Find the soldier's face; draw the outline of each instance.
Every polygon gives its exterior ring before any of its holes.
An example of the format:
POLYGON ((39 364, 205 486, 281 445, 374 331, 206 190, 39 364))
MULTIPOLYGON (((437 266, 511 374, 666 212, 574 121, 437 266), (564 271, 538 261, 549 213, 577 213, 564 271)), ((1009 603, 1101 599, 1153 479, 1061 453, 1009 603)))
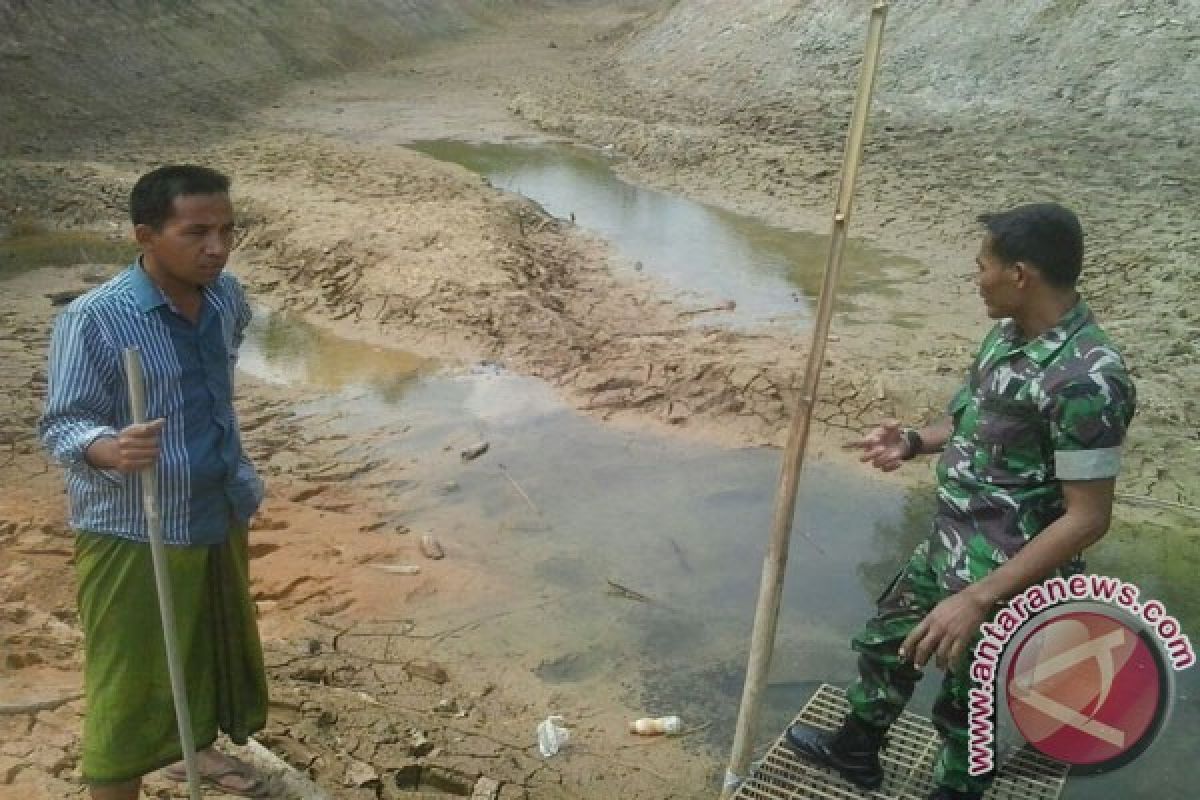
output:
POLYGON ((998 258, 992 250, 990 236, 985 236, 976 259, 977 270, 976 279, 978 290, 990 318, 999 319, 1014 316, 1020 300, 1019 286, 1020 274, 1015 265, 1007 264, 998 258))

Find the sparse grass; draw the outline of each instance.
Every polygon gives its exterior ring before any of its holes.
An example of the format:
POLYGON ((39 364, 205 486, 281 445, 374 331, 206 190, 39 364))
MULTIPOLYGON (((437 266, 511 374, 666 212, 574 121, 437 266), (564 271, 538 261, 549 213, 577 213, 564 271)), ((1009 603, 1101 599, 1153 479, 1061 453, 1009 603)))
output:
POLYGON ((68 266, 85 263, 113 264, 131 261, 138 251, 135 244, 127 240, 111 238, 99 233, 87 231, 50 231, 36 219, 26 215, 17 215, 8 225, 4 237, 0 239, 0 278, 10 277, 25 271, 49 266, 68 266))
POLYGON ((1075 15, 1082 13, 1082 9, 1086 4, 1086 0, 1057 0, 1038 13, 1036 20, 1038 24, 1050 27, 1070 21, 1075 15))
POLYGON ((18 238, 43 234, 47 232, 44 226, 33 216, 24 212, 18 212, 6 227, 5 238, 18 238))

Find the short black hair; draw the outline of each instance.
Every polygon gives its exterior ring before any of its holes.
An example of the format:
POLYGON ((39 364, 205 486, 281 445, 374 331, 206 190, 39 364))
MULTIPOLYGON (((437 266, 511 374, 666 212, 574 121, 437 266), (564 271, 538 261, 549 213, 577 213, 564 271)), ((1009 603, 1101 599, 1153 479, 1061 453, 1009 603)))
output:
POLYGON ((1074 288, 1082 269, 1084 246, 1082 225, 1074 212, 1056 203, 1038 203, 1020 206, 1004 212, 982 214, 978 218, 990 236, 990 247, 993 254, 1007 264, 1023 261, 1036 267, 1050 285, 1059 288, 1074 288))
POLYGON ((221 173, 206 167, 190 165, 168 165, 156 169, 140 177, 130 193, 130 214, 134 226, 144 224, 159 231, 172 214, 174 199, 179 196, 190 195, 228 194, 231 183, 229 178, 221 173))

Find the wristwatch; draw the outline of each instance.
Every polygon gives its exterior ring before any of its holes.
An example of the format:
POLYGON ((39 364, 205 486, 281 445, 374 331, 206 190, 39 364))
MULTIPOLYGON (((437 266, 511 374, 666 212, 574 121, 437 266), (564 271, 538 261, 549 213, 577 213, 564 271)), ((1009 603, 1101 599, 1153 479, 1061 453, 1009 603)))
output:
POLYGON ((924 442, 918 431, 915 428, 907 427, 900 431, 901 437, 905 443, 906 451, 903 460, 908 461, 921 454, 924 447, 924 442))

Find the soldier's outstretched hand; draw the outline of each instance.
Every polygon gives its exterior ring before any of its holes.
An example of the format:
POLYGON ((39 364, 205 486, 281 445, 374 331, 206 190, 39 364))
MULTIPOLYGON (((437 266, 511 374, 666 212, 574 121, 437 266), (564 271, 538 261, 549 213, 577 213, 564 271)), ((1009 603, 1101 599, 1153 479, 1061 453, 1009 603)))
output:
POLYGON ((862 438, 846 444, 847 449, 861 449, 860 461, 870 463, 875 467, 886 472, 895 470, 902 464, 907 453, 907 446, 900 432, 900 425, 897 420, 891 419, 885 421, 862 438))

